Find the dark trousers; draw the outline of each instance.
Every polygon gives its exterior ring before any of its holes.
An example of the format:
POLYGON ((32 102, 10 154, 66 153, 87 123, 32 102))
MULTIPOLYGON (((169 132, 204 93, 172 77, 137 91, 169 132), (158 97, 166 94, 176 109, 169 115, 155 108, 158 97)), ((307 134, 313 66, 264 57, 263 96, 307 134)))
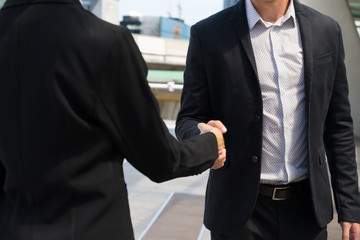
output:
POLYGON ((223 235, 211 232, 211 240, 327 240, 327 229, 319 227, 316 221, 310 197, 310 193, 306 192, 304 195, 291 199, 279 201, 272 200, 271 198, 259 195, 255 209, 252 216, 246 224, 237 234, 230 236, 223 235))

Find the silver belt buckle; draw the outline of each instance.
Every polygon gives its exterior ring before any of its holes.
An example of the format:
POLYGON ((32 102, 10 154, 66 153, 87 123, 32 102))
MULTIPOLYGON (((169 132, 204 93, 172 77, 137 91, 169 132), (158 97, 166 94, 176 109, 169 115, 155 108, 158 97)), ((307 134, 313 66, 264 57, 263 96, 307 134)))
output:
POLYGON ((276 194, 278 190, 283 190, 291 188, 289 186, 285 186, 283 187, 274 187, 272 198, 272 200, 285 200, 288 198, 282 198, 276 197, 276 194))

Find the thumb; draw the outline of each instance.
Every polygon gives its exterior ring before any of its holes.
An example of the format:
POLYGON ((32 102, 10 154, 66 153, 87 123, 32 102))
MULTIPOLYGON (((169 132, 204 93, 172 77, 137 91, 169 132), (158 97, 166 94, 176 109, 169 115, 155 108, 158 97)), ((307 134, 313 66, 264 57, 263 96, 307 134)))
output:
POLYGON ((214 127, 220 130, 223 134, 227 132, 227 128, 225 126, 221 121, 217 120, 211 120, 207 123, 210 125, 213 127, 214 127))

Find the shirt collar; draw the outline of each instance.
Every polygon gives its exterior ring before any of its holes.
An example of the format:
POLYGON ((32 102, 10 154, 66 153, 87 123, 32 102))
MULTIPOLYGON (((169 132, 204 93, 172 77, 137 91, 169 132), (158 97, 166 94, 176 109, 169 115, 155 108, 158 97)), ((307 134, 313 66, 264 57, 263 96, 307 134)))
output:
POLYGON ((278 26, 282 26, 287 20, 291 19, 294 25, 295 25, 295 21, 296 17, 294 5, 293 0, 290 0, 290 3, 288 8, 284 16, 280 18, 277 22, 273 24, 268 22, 265 22, 258 13, 257 11, 250 0, 246 0, 245 4, 246 6, 246 13, 248 22, 249 30, 252 30, 254 27, 259 21, 263 23, 264 26, 269 27, 274 25, 278 26))

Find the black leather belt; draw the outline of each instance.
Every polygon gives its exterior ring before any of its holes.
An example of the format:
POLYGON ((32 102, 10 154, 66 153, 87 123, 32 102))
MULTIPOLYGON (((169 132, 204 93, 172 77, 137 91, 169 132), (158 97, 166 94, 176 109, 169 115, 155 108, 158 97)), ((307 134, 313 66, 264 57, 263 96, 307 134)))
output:
POLYGON ((263 196, 269 197, 273 200, 285 200, 302 196, 308 191, 309 187, 309 185, 308 180, 304 180, 302 181, 285 185, 274 185, 260 184, 259 194, 263 196))

